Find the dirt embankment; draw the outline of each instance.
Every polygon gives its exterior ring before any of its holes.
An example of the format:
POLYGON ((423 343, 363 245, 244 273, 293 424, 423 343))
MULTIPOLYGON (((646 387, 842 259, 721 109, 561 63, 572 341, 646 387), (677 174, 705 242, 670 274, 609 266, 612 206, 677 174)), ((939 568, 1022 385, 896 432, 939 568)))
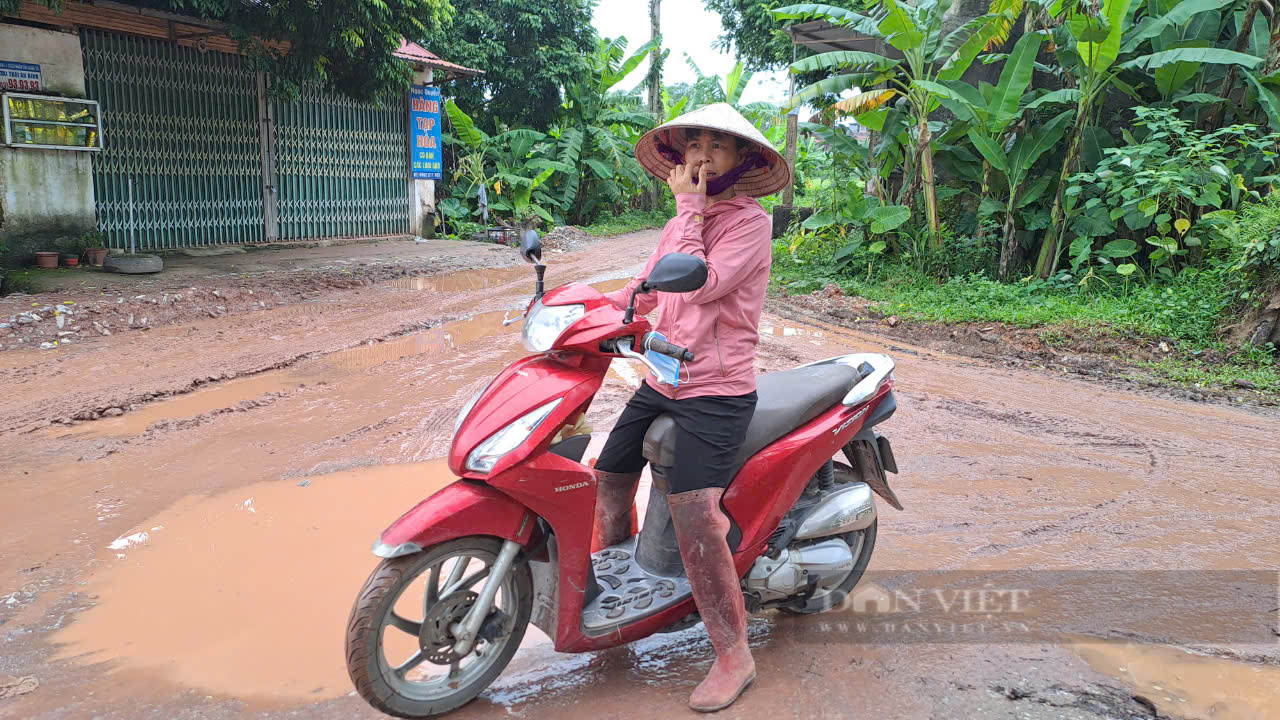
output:
MULTIPOLYGON (((1174 338, 1141 338, 1121 335, 1105 327, 1084 328, 1065 325, 1024 329, 999 323, 930 323, 901 318, 877 309, 875 303, 861 297, 847 296, 835 284, 807 295, 774 294, 770 299, 771 310, 843 325, 944 353, 975 358, 1008 367, 1046 370, 1058 374, 1084 376, 1104 383, 1149 391, 1160 395, 1199 402, 1216 402, 1280 408, 1280 397, 1242 381, 1227 387, 1180 387, 1159 378, 1138 364, 1181 356, 1182 352, 1174 338)), ((1202 362, 1212 366, 1230 361, 1231 354, 1209 351, 1195 356, 1202 362)))
POLYGON ((37 348, 44 350, 89 342, 96 338, 257 311, 315 301, 334 291, 354 289, 402 278, 512 265, 520 261, 509 249, 473 243, 388 241, 360 246, 329 248, 323 256, 310 249, 288 250, 224 256, 169 259, 164 273, 147 276, 118 276, 90 268, 64 270, 39 280, 51 287, 35 294, 16 293, 0 298, 0 351, 37 348))

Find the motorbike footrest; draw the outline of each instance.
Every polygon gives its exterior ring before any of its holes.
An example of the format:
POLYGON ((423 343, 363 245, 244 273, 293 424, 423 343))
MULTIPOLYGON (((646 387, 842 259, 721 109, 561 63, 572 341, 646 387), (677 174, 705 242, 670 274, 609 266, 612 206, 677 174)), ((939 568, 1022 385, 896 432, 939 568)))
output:
POLYGON ((684 577, 665 577, 649 574, 634 560, 636 537, 632 537, 620 544, 597 552, 592 557, 592 571, 604 591, 583 607, 583 627, 590 634, 599 634, 667 609, 689 598, 692 594, 687 581, 684 577))

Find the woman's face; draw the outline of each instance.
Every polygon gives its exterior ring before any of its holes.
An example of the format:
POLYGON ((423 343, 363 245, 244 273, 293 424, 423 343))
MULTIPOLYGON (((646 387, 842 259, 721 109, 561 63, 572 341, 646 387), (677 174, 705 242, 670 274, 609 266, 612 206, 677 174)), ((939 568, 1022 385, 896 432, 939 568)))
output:
POLYGON ((707 130, 699 130, 688 135, 684 153, 685 163, 695 167, 694 178, 698 176, 697 171, 698 165, 707 164, 707 180, 727 173, 740 163, 737 141, 734 136, 707 130))

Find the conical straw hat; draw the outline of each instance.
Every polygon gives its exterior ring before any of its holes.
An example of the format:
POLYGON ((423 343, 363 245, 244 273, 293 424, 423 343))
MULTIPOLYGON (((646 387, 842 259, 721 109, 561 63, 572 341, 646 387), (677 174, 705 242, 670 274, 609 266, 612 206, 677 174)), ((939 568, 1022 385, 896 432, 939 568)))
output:
POLYGON ((737 194, 758 197, 770 195, 783 189, 790 181, 790 171, 784 158, 760 132, 734 108, 726 103, 716 103, 685 114, 646 133, 638 142, 635 149, 636 158, 649 173, 665 182, 675 164, 659 150, 659 145, 665 145, 683 155, 685 144, 685 133, 681 130, 704 129, 722 132, 736 136, 756 145, 767 163, 766 167, 753 169, 743 174, 733 186, 737 194))

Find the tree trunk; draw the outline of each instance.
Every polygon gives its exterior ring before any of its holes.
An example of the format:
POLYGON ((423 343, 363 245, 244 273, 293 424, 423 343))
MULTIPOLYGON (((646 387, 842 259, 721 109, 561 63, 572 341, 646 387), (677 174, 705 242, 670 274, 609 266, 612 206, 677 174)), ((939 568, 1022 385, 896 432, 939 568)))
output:
MULTIPOLYGON (((1237 66, 1230 64, 1218 94, 1226 101, 1217 104, 1214 110, 1210 113, 1208 121, 1204 128, 1206 131, 1221 127, 1225 116, 1226 107, 1230 100, 1230 95, 1235 83, 1237 66)), ((1254 0, 1249 5, 1244 16, 1234 49, 1237 52, 1243 53, 1247 49, 1253 24, 1261 4, 1261 0, 1254 0)))
POLYGON ((976 239, 980 241, 985 240, 985 228, 983 224, 981 213, 982 204, 985 202, 989 195, 990 189, 990 180, 992 169, 991 163, 984 161, 984 165, 977 217, 976 239))
POLYGON ((918 212, 919 208, 916 199, 921 184, 919 171, 919 156, 917 152, 911 157, 908 163, 905 158, 901 175, 901 183, 898 188, 896 203, 911 208, 913 212, 918 212))
POLYGON ((798 142, 798 111, 792 111, 786 115, 786 133, 785 158, 790 172, 791 182, 784 188, 783 193, 782 203, 787 206, 793 205, 794 199, 796 146, 798 142))
POLYGON ((1052 208, 1050 223, 1037 261, 1036 272, 1041 278, 1047 279, 1057 268, 1060 240, 1065 231, 1065 222, 1063 206, 1063 199, 1068 178, 1072 173, 1077 160, 1082 139, 1083 126, 1077 125, 1073 132, 1072 138, 1065 158, 1052 208))
POLYGON ((1237 323, 1229 327, 1226 338, 1234 345, 1245 345, 1264 346, 1269 342, 1280 348, 1280 288, 1272 291, 1270 297, 1255 309, 1250 311, 1237 323))
POLYGON ((939 230, 939 223, 933 167, 933 159, 931 147, 931 137, 927 115, 920 119, 918 132, 920 148, 920 176, 923 183, 925 198, 925 208, 931 234, 931 244, 935 250, 940 248, 942 239, 939 230))
POLYGON ((1008 205, 1004 225, 1004 231, 998 271, 998 280, 1004 283, 1008 278, 1017 241, 1016 234, 1016 227, 1014 217, 1015 210, 1014 201, 1016 195, 1011 195, 1008 205))
MULTIPOLYGON (((648 76, 648 109, 656 124, 660 124, 663 118, 663 113, 661 99, 661 76, 662 64, 661 47, 650 54, 650 68, 648 76)), ((661 182, 655 178, 651 178, 651 184, 644 196, 643 202, 646 210, 652 210, 658 207, 661 194, 661 182)), ((660 19, 660 6, 661 0, 650 0, 651 38, 657 38, 661 36, 660 19)))

